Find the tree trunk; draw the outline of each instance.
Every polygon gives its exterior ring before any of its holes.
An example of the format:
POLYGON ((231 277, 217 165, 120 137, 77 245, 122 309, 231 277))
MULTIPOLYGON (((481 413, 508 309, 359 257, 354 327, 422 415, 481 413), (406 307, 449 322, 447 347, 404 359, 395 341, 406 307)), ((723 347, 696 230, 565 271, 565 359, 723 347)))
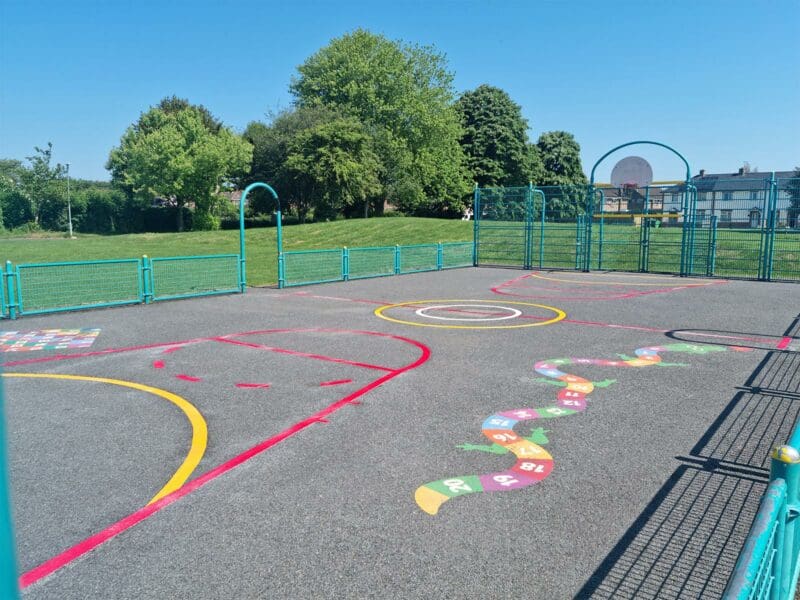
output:
POLYGON ((181 201, 177 202, 177 207, 176 224, 178 232, 183 232, 184 230, 183 205, 181 201))

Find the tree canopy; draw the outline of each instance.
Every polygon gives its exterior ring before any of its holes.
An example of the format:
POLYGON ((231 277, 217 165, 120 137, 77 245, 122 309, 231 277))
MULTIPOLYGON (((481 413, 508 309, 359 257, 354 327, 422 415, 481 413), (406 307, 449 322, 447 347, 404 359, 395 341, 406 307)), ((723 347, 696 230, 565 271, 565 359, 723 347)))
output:
POLYGON ((481 187, 508 186, 519 186, 541 179, 542 167, 537 148, 531 145, 528 138, 528 122, 522 115, 521 107, 502 89, 484 84, 472 91, 465 92, 456 103, 463 128, 461 144, 467 158, 467 162, 472 179, 481 187))
POLYGON ((461 128, 454 106, 453 75, 447 68, 445 57, 432 47, 412 45, 389 40, 383 36, 359 29, 332 41, 309 58, 299 68, 290 88, 298 108, 322 106, 361 122, 373 140, 375 151, 381 163, 380 176, 381 189, 375 192, 404 210, 413 212, 460 210, 469 188, 463 153, 459 144, 461 128))
POLYGON ((554 131, 541 134, 536 144, 545 170, 540 185, 582 185, 588 182, 583 170, 580 155, 580 147, 572 134, 564 131, 554 131))
POLYGON ((218 227, 219 221, 213 211, 222 183, 249 168, 253 146, 223 126, 216 127, 210 120, 207 111, 187 103, 184 107, 174 97, 161 102, 164 108, 156 107, 143 114, 123 135, 119 146, 111 151, 107 167, 112 173, 112 180, 136 194, 170 197, 177 205, 178 230, 183 230, 182 207, 191 202, 195 204, 194 227, 198 229, 212 229, 218 227))

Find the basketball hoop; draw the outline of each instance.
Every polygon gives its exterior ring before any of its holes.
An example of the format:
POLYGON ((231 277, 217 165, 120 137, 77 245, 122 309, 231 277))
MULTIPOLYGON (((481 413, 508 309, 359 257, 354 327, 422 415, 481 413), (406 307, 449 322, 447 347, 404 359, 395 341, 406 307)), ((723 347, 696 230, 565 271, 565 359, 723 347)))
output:
POLYGON ((615 165, 611 173, 611 184, 615 187, 622 189, 630 189, 643 188, 648 186, 652 183, 653 177, 652 167, 645 159, 635 156, 631 156, 622 159, 615 165))

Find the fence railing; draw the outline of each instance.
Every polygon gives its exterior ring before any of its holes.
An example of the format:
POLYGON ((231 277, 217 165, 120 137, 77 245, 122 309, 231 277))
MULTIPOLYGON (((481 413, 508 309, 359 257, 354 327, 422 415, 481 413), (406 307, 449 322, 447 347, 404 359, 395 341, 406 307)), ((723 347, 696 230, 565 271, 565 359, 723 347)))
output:
POLYGON ((611 270, 780 281, 800 281, 800 178, 785 178, 767 173, 737 177, 699 176, 686 183, 648 186, 640 188, 577 185, 516 188, 475 188, 473 209, 476 265, 591 270, 611 270))
POLYGON ((279 279, 281 287, 288 287, 354 279, 360 279, 473 266, 473 242, 455 242, 451 243, 425 244, 404 246, 349 248, 284 252, 279 263, 279 279))
POLYGON ((128 259, 26 264, 14 265, 8 260, 0 274, 0 318, 16 318, 21 316, 125 305, 217 294, 235 293, 241 290, 241 271, 239 254, 202 256, 128 259))
POLYGON ((800 442, 800 435, 796 427, 788 445, 777 447, 772 453, 770 483, 764 495, 744 546, 740 554, 724 595, 725 600, 768 599, 773 600, 794 600, 800 569, 800 460, 800 454, 796 448, 800 442))

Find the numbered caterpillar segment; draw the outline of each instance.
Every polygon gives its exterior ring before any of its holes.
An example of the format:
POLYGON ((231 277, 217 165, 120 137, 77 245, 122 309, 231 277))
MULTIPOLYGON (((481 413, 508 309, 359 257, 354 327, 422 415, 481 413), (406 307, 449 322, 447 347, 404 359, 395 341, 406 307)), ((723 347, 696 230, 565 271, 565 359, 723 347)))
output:
MULTIPOLYGON (((482 433, 490 441, 489 445, 463 444, 458 447, 464 450, 481 451, 496 454, 514 454, 518 460, 509 470, 489 474, 453 477, 427 483, 416 489, 415 498, 417 505, 428 514, 435 515, 443 504, 452 498, 480 492, 508 491, 534 485, 549 476, 554 466, 553 458, 542 445, 548 443, 547 430, 540 427, 534 429, 525 437, 513 430, 518 423, 573 415, 586 409, 588 396, 594 389, 611 386, 617 380, 609 379, 596 382, 562 371, 561 367, 568 365, 639 368, 653 366, 669 367, 685 365, 663 362, 659 352, 678 352, 696 354, 725 351, 726 347, 696 344, 678 343, 639 348, 634 351, 634 357, 619 355, 617 360, 585 358, 560 358, 536 362, 533 369, 545 378, 536 380, 559 386, 555 405, 535 408, 525 407, 503 411, 487 417, 482 425, 482 433)), ((737 352, 747 349, 733 347, 737 352)))

